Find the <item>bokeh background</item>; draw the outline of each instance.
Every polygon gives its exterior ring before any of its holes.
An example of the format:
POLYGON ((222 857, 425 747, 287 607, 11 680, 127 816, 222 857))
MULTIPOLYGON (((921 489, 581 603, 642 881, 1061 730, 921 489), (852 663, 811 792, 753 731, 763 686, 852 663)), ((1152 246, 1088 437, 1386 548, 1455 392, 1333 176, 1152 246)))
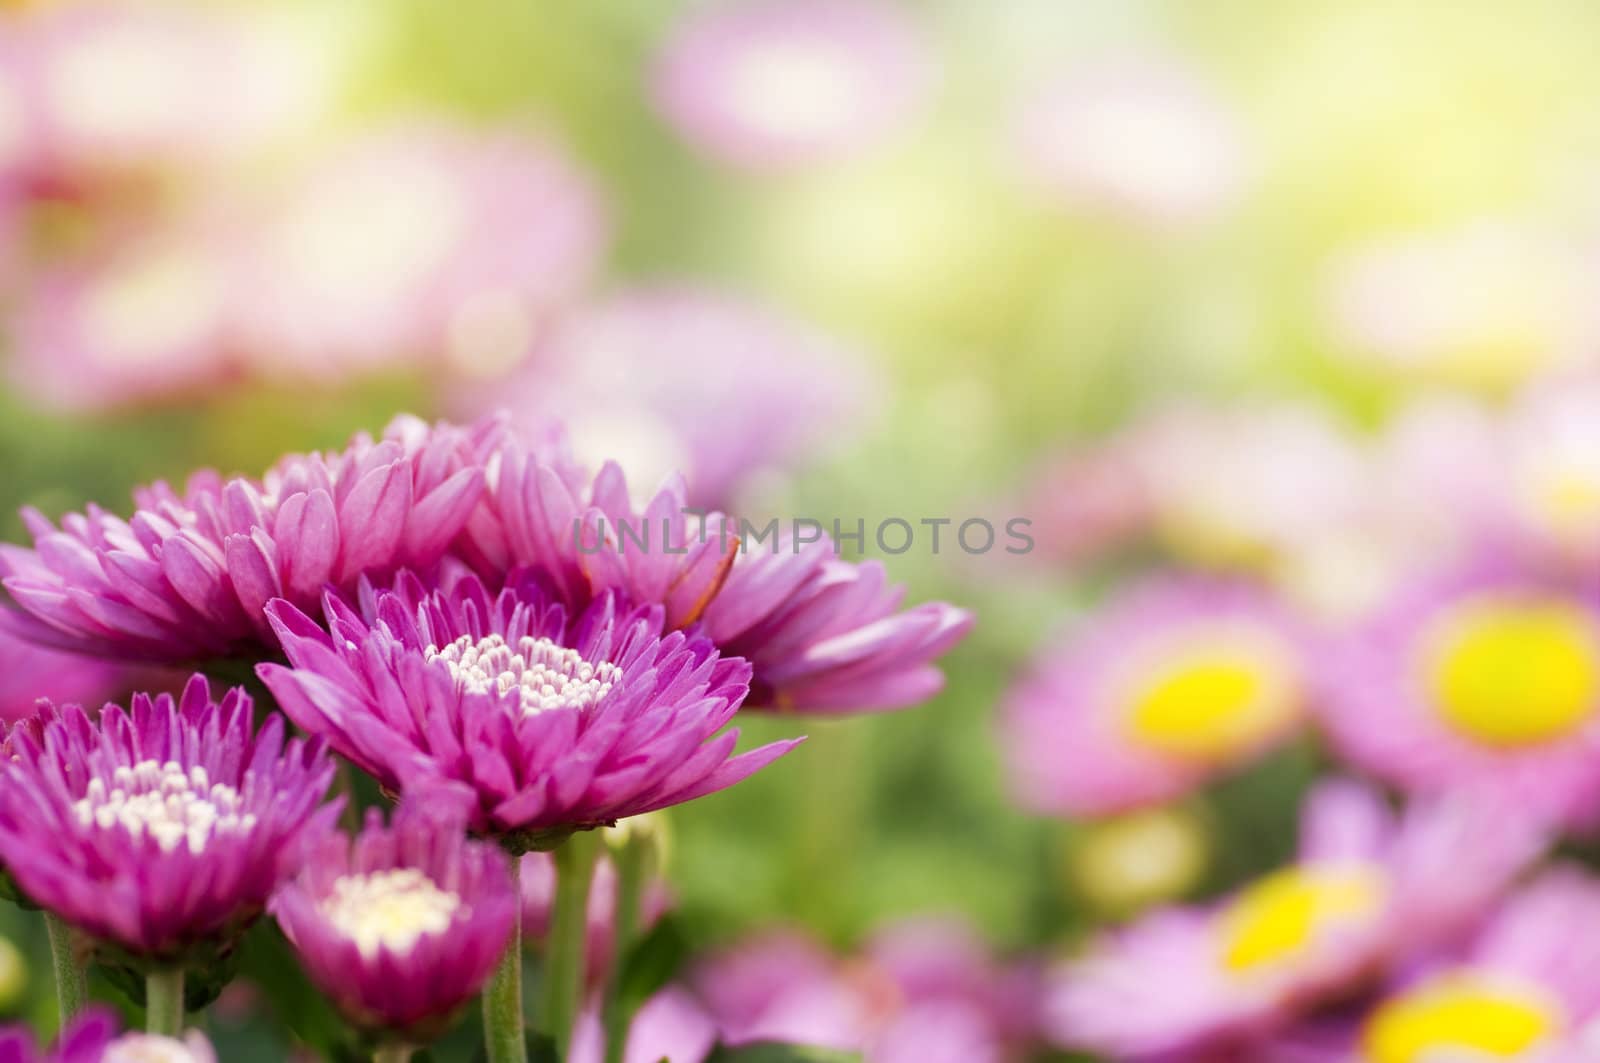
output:
MULTIPOLYGON (((1580 2, 1132 2, 510 0, 230 3, 35 1, 0 6, 0 529, 19 541, 23 504, 54 516, 91 500, 125 511, 130 487, 207 466, 257 473, 284 451, 332 447, 398 413, 465 418, 502 405, 533 426, 563 419, 582 455, 621 458, 642 487, 682 466, 698 500, 752 515, 855 520, 1030 517, 1037 547, 1024 558, 917 546, 884 561, 916 600, 943 597, 977 610, 977 630, 946 662, 947 690, 924 708, 847 720, 752 719, 749 737, 809 733, 798 753, 735 791, 672 810, 669 877, 688 939, 705 948, 771 925, 795 926, 844 954, 891 921, 930 913, 962 919, 1000 956, 1046 957, 1152 899, 1207 896, 1287 857, 1300 793, 1330 760, 1316 739, 1300 737, 1148 818, 1074 819, 1025 812, 1012 798, 999 709, 1031 659, 1129 579, 1171 565, 1256 580, 1317 624, 1359 616, 1396 581, 1459 550, 1467 514, 1541 538, 1592 575, 1600 526, 1600 390, 1584 376, 1600 362, 1600 74, 1594 62, 1600 7, 1580 2)), ((50 1008, 44 956, 27 919, 8 922, 28 969, 7 997, 19 1013, 50 1008)), ((229 1014, 280 1059, 244 1003, 229 1014)))

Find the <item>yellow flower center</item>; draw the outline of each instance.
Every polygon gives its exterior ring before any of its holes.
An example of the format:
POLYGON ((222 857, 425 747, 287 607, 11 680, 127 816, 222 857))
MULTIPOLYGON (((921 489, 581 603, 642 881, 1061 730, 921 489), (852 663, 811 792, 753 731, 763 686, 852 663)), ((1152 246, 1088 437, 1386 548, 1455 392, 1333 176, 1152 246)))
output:
POLYGON ((1564 1021, 1558 1004, 1527 988, 1495 983, 1466 971, 1441 976, 1380 1005, 1366 1024, 1361 1039, 1362 1059, 1371 1063, 1420 1063, 1441 1058, 1515 1059, 1557 1034, 1564 1021))
POLYGON ((1371 923, 1380 912, 1387 898, 1387 883, 1378 867, 1363 864, 1301 865, 1274 872, 1242 891, 1219 917, 1223 965, 1232 972, 1247 974, 1290 963, 1317 945, 1331 933, 1371 923))
POLYGON ((1255 748, 1292 723, 1299 713, 1298 691, 1286 661, 1263 646, 1223 644, 1194 650, 1160 667, 1136 686, 1126 724, 1133 740, 1148 749, 1180 759, 1208 763, 1225 762, 1255 748))
POLYGON ((1431 642, 1427 678, 1432 698, 1445 723, 1469 738, 1491 746, 1511 748, 1548 742, 1572 733, 1588 720, 1600 699, 1600 629, 1590 617, 1576 607, 1557 600, 1492 600, 1461 609, 1442 625, 1431 642))

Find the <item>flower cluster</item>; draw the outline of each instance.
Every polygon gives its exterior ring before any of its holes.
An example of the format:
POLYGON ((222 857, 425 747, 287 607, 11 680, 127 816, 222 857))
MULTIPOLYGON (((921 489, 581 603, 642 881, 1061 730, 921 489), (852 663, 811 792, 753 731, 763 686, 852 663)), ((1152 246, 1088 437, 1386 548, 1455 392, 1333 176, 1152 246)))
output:
MULTIPOLYGON (((123 979, 143 976, 151 1035, 175 1034, 186 1008, 207 1004, 226 982, 242 933, 269 909, 315 983, 382 1059, 441 1035, 471 997, 483 989, 487 1045, 497 1063, 522 1052, 519 924, 524 903, 510 855, 554 849, 558 883, 532 928, 545 934, 552 995, 602 984, 640 916, 592 911, 609 933, 585 951, 582 931, 596 829, 728 788, 792 749, 798 737, 737 753, 738 729, 725 729, 753 690, 767 707, 835 712, 904 706, 935 693, 942 678, 931 662, 970 628, 971 615, 939 602, 903 611, 880 565, 851 565, 818 548, 742 557, 730 517, 691 511, 681 476, 637 509, 615 463, 591 477, 572 460, 560 434, 523 438, 498 416, 464 427, 397 418, 379 438, 358 435, 343 451, 287 456, 260 478, 197 473, 181 493, 162 483, 137 492, 138 511, 126 521, 95 506, 54 523, 27 511, 34 548, 4 547, 5 586, 21 610, 3 613, 7 628, 50 649, 27 666, 44 670, 62 654, 254 672, 283 709, 260 717, 243 687, 215 699, 202 673, 177 696, 137 694, 128 709, 43 706, 7 732, 0 799, 0 860, 20 894, 56 919, 64 1010, 82 998, 67 956, 88 955, 123 979), (403 802, 388 826, 374 809, 353 840, 334 829, 344 797, 324 803, 335 772, 331 751, 403 802), (656 529, 656 550, 617 534, 629 525, 656 529), (285 717, 314 737, 285 741, 285 717)), ((622 855, 596 892, 597 905, 638 904, 639 860, 622 855)), ((574 1013, 545 1019, 558 1042, 570 1037, 574 1013)), ((97 663, 80 677, 88 690, 105 681, 97 663)))
POLYGON ((80 411, 172 401, 243 379, 323 380, 379 370, 439 364, 468 375, 491 375, 517 362, 546 318, 582 293, 607 239, 599 194, 561 146, 528 135, 481 133, 425 121, 401 121, 307 154, 298 142, 344 87, 351 64, 310 12, 221 11, 202 6, 81 1, 5 12, 0 30, 0 296, 7 304, 8 373, 21 392, 46 405, 80 411))
POLYGON ((1567 377, 1542 380, 1497 408, 1438 397, 1409 404, 1367 438, 1312 407, 1165 410, 1102 443, 1052 459, 1036 488, 1046 557, 1113 574, 1153 556, 1156 570, 1118 584, 1046 645, 1006 698, 998 721, 1015 799, 1037 814, 1095 819, 1072 834, 1065 864, 1081 897, 1132 922, 1087 936, 1051 977, 1043 1031, 1057 1045, 1128 1060, 1363 1061, 1500 1058, 1541 1063, 1586 1058, 1596 1008, 1582 944, 1562 945, 1563 930, 1594 920, 1600 888, 1588 873, 1545 858, 1564 836, 1586 845, 1600 798, 1600 617, 1594 594, 1600 462, 1592 418, 1595 381, 1567 377), (1256 854, 1220 900, 1167 905, 1206 878, 1211 806, 1258 797, 1264 784, 1280 797, 1304 791, 1297 859, 1274 870, 1256 854), (1336 779, 1285 789, 1282 778, 1314 748, 1341 768, 1388 787, 1400 806, 1363 783, 1336 779))
POLYGON ((937 691, 941 678, 931 663, 970 628, 970 613, 937 603, 896 613, 903 592, 889 585, 880 565, 841 562, 826 542, 741 553, 728 517, 689 513, 684 480, 672 480, 642 509, 634 508, 621 468, 609 463, 591 480, 567 457, 563 446, 523 440, 495 416, 464 427, 399 418, 377 440, 361 434, 341 452, 290 456, 259 479, 198 473, 181 493, 162 483, 137 493, 139 510, 127 521, 96 507, 54 523, 28 512, 35 548, 3 547, 5 587, 29 615, 8 622, 39 643, 104 656, 175 663, 273 656, 280 646, 268 602, 314 612, 325 588, 353 602, 364 578, 387 579, 402 569, 425 575, 462 561, 496 592, 518 571, 531 571, 575 620, 606 594, 620 595, 618 608, 660 606, 666 629, 699 628, 720 650, 751 661, 755 704, 785 708, 842 711, 913 704, 937 691), (624 528, 655 537, 644 546, 618 533, 624 528))

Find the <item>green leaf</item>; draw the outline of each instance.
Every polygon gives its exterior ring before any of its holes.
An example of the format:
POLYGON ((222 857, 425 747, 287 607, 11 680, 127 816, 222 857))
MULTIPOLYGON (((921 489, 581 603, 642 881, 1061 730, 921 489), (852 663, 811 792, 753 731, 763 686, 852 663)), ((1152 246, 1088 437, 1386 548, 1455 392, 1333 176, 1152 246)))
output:
POLYGON ((624 960, 617 986, 617 997, 624 1014, 631 1016, 647 1000, 670 982, 680 970, 690 951, 688 941, 676 920, 669 916, 662 919, 629 950, 624 960))
MULTIPOLYGON (((205 965, 187 969, 184 981, 184 1008, 186 1012, 197 1012, 211 1005, 238 973, 240 962, 237 948, 229 948, 211 957, 205 965)), ((108 956, 97 956, 94 965, 108 983, 118 990, 133 1004, 144 1008, 146 1001, 146 973, 108 956)))

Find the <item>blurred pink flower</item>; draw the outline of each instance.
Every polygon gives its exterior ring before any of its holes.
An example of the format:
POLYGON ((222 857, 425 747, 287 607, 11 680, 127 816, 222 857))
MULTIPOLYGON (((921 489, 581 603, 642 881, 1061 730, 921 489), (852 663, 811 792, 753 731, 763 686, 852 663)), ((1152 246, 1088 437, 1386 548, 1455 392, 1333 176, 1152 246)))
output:
POLYGON ((587 178, 555 148, 536 139, 428 126, 383 129, 344 145, 317 162, 263 217, 246 279, 253 296, 243 304, 242 342, 257 368, 269 375, 320 376, 424 360, 441 360, 457 371, 489 375, 521 360, 551 313, 582 290, 602 251, 605 229, 600 203, 587 178))
POLYGON ((1540 382, 1529 388, 1509 410, 1506 447, 1511 511, 1519 534, 1543 555, 1574 564, 1581 571, 1600 572, 1600 376, 1588 375, 1576 378, 1558 378, 1540 382))
POLYGON ((1364 473, 1352 479, 1359 489, 1351 503, 1321 515, 1325 518, 1285 552, 1273 575, 1276 583, 1298 602, 1335 625, 1368 615, 1417 572, 1429 570, 1510 539, 1504 425, 1489 408, 1460 396, 1427 393, 1402 407, 1374 438, 1365 441, 1364 473))
POLYGON ((658 59, 652 93, 656 106, 686 140, 721 162, 753 170, 777 170, 834 160, 862 152, 901 127, 927 95, 932 77, 932 59, 908 10, 885 0, 748 0, 719 3, 696 13, 675 28, 658 59))
POLYGON ((1324 304, 1333 338, 1344 351, 1411 377, 1494 388, 1513 386, 1544 370, 1591 360, 1594 337, 1592 269, 1577 249, 1519 223, 1488 219, 1451 230, 1398 235, 1350 249, 1329 263, 1324 304))
POLYGON ((1356 767, 1409 790, 1425 792, 1467 785, 1489 788, 1519 810, 1569 824, 1593 822, 1600 791, 1600 609, 1586 590, 1487 561, 1412 580, 1322 660, 1322 721, 1339 751, 1356 767))
MULTIPOLYGON (((710 1056, 718 1040, 718 1032, 714 1022, 690 992, 680 986, 668 986, 645 1002, 635 1014, 629 1029, 622 1063, 701 1063, 710 1056)), ((600 1063, 605 1057, 605 1038, 598 1011, 592 1007, 580 1017, 569 1054, 569 1063, 600 1063)))
POLYGON ((1357 1059, 1374 1063, 1407 1063, 1417 1060, 1514 1060, 1520 1063, 1581 1063, 1595 1059, 1592 1045, 1584 1046, 1600 1015, 1600 994, 1590 973, 1600 964, 1600 945, 1581 929, 1600 923, 1600 882, 1573 867, 1559 867, 1545 872, 1508 898, 1467 948, 1433 959, 1387 990, 1363 1015, 1343 1022, 1323 1021, 1293 1030, 1248 1059, 1249 1063, 1347 1063, 1357 1059))
POLYGON ((15 23, 0 18, 0 206, 33 176, 30 171, 37 151, 37 115, 30 77, 27 42, 15 23))
POLYGON ((1249 167, 1243 133, 1235 116, 1200 75, 1172 57, 1131 56, 1090 62, 1069 71, 1025 101, 1017 123, 1021 160, 1037 183, 1068 206, 1159 228, 1181 227, 1211 220, 1235 204, 1242 194, 1249 167))
POLYGON ((34 178, 70 188, 109 177, 178 174, 189 168, 240 156, 284 129, 300 115, 283 110, 283 82, 304 79, 305 69, 285 65, 286 56, 248 15, 190 4, 91 1, 30 8, 12 23, 27 56, 19 69, 37 138, 27 166, 34 178))
POLYGON ((1397 818, 1377 793, 1353 783, 1334 780, 1313 791, 1304 807, 1300 860, 1253 883, 1213 907, 1166 908, 1097 940, 1086 954, 1063 968, 1046 1007, 1046 1026, 1060 1045, 1095 1050, 1121 1060, 1184 1058, 1246 1059, 1245 1046, 1280 1031, 1318 1003, 1339 999, 1386 970, 1396 970, 1467 935, 1517 874, 1538 856, 1544 840, 1534 825, 1511 808, 1462 794, 1415 803, 1397 818))
POLYGON ((4 619, 0 617, 0 719, 9 723, 34 714, 38 699, 48 699, 57 704, 79 704, 93 711, 125 692, 126 670, 109 662, 52 651, 21 640, 6 630, 4 619))
POLYGON ((1003 967, 963 923, 925 917, 884 928, 858 957, 838 959, 801 935, 778 932, 753 939, 702 964, 690 981, 729 1044, 775 1040, 861 1052, 868 1063, 979 1063, 1015 1059, 1034 1030, 1035 983, 1026 969, 1003 967))
POLYGON ((865 945, 865 961, 886 975, 905 1002, 905 1009, 875 1036, 869 1054, 876 1060, 952 1059, 1008 1058, 1037 1036, 1041 1016, 1043 983, 1040 970, 1027 963, 1001 964, 970 925, 959 919, 929 916, 907 919, 883 928, 865 945), (959 1055, 955 1049, 964 1043, 975 1054, 959 1055))
POLYGON ((1134 456, 1154 501, 1158 536, 1169 550, 1188 561, 1209 565, 1271 565, 1363 508, 1371 474, 1367 455, 1353 435, 1334 417, 1318 406, 1284 403, 1217 408, 1182 406, 1161 410, 1135 426, 1134 456))
POLYGON ((1062 639, 1040 650, 1035 668, 1008 697, 1001 725, 1013 792, 1026 807, 1051 815, 1103 814, 1172 799, 1245 764, 1293 734, 1305 720, 1310 694, 1310 642, 1298 619, 1266 593, 1247 586, 1162 577, 1128 588, 1062 639))
POLYGON ((773 1040, 846 1050, 860 1049, 868 1036, 874 1007, 892 1000, 892 989, 882 977, 874 984, 876 992, 867 992, 869 983, 851 985, 843 976, 838 961, 820 945, 799 932, 773 931, 746 941, 701 963, 690 981, 729 1044, 773 1040))
POLYGON ((237 249, 215 225, 178 220, 120 240, 85 262, 55 265, 29 280, 12 325, 14 348, 7 370, 18 390, 36 401, 65 410, 90 410, 130 405, 200 390, 223 379, 229 371, 228 325, 236 294, 233 274, 237 249))
MULTIPOLYGON (((646 1005, 633 1023, 625 1058, 628 1063, 701 1063, 715 1041, 734 1046, 770 1040, 860 1054, 867 1063, 997 1063, 1024 1058, 1025 1045, 1034 1035, 1042 985, 1032 967, 1003 967, 963 922, 925 917, 886 927, 858 956, 840 958, 797 931, 767 931, 697 963, 685 984, 667 988, 646 1005)), ((604 1040, 593 1018, 580 1032, 573 1060, 599 1059, 604 1040)))
POLYGON ((691 486, 691 504, 724 507, 755 477, 810 462, 848 438, 866 412, 875 384, 861 355, 763 305, 710 290, 664 285, 633 289, 563 318, 539 343, 533 355, 512 377, 469 389, 462 397, 472 408, 507 408, 521 421, 538 426, 564 420, 579 457, 592 463, 601 455, 617 459, 644 483, 656 483, 671 471, 682 470, 691 486))
POLYGON ((1073 563, 1095 559, 1107 553, 1146 540, 1154 523, 1155 511, 1149 485, 1136 461, 1132 436, 1118 435, 1106 440, 1068 449, 1049 458, 1035 476, 1022 509, 1033 521, 1032 529, 1042 553, 1051 561, 1073 563))

